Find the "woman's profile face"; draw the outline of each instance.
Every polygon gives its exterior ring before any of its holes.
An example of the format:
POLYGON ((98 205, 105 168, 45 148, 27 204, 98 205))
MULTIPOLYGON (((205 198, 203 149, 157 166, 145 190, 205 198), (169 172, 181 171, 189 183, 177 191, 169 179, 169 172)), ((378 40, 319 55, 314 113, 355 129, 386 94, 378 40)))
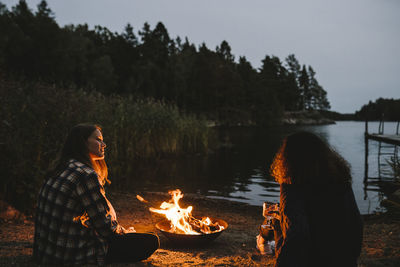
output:
POLYGON ((104 150, 106 146, 105 142, 104 144, 102 133, 97 129, 88 137, 87 144, 90 158, 93 160, 99 160, 104 159, 104 150))

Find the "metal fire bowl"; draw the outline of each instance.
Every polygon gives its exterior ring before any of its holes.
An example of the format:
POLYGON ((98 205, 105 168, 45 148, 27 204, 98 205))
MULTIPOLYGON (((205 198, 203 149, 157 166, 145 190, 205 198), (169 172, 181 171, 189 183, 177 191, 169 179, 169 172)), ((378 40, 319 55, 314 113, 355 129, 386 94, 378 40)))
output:
POLYGON ((162 220, 156 224, 156 228, 163 233, 164 236, 172 243, 176 245, 183 246, 194 246, 207 244, 215 239, 224 231, 228 228, 228 223, 221 219, 216 219, 209 217, 213 223, 217 222, 225 228, 220 231, 207 234, 194 235, 190 234, 180 234, 168 232, 171 228, 169 220, 162 220))

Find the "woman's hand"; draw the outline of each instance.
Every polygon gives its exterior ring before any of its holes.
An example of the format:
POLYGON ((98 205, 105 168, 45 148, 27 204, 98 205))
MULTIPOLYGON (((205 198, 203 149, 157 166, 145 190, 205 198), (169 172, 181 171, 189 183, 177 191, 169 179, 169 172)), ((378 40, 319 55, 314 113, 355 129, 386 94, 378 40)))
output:
POLYGON ((279 220, 281 219, 279 211, 279 204, 268 204, 266 201, 263 205, 263 216, 267 218, 267 216, 269 216, 275 219, 279 220))
POLYGON ((279 221, 281 220, 281 217, 279 211, 278 211, 272 210, 274 211, 269 211, 268 210, 267 215, 273 217, 273 219, 275 219, 279 221))

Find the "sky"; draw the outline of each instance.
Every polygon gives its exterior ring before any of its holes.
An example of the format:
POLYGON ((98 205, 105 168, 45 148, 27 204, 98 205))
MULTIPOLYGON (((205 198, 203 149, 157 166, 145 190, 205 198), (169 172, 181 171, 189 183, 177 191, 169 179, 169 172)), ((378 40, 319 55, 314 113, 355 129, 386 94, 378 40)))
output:
MULTIPOLYGON (((327 92, 332 111, 343 113, 352 113, 358 110, 365 104, 378 98, 400 98, 400 0, 394 0, 270 0, 103 0, 48 0, 47 3, 53 12, 59 25, 87 23, 91 28, 97 25, 105 26, 111 31, 121 33, 127 23, 131 24, 136 32, 142 28, 146 21, 153 29, 158 22, 162 22, 167 29, 171 38, 186 37, 197 46, 204 42, 213 51, 224 39, 229 43, 236 60, 241 56, 245 56, 251 63, 254 68, 259 68, 266 55, 275 55, 283 61, 290 54, 294 54, 301 64, 310 65, 316 72, 316 78, 327 92)), ((27 0, 28 5, 35 11, 40 0, 27 0)), ((0 0, 10 8, 19 2, 16 0, 0 0)))

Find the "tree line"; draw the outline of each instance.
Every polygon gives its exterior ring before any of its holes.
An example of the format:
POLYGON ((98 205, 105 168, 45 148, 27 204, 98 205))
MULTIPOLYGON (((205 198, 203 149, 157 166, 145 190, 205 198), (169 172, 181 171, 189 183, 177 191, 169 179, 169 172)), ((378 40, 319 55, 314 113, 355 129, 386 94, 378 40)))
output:
POLYGON ((362 106, 360 110, 356 111, 355 114, 356 119, 363 120, 367 119, 370 120, 374 120, 378 121, 382 119, 388 121, 400 121, 400 99, 392 99, 379 98, 373 102, 371 101, 367 104, 362 106))
POLYGON ((25 0, 21 0, 10 10, 0 2, 0 69, 20 79, 38 80, 65 88, 84 88, 88 90, 95 90, 107 95, 115 94, 123 96, 132 95, 139 98, 150 98, 176 104, 180 110, 223 123, 231 124, 244 123, 262 125, 274 123, 284 111, 309 110, 328 110, 330 106, 326 92, 316 79, 316 73, 311 66, 301 65, 293 53, 282 61, 277 57, 266 55, 259 69, 254 68, 244 55, 236 60, 227 41, 223 41, 213 51, 203 43, 197 46, 185 38, 171 38, 165 26, 160 21, 153 29, 146 23, 136 32, 130 23, 126 25, 122 33, 112 32, 105 27, 99 26, 89 29, 88 24, 60 26, 56 23, 54 14, 44 0, 38 4, 36 11, 31 10, 25 0))

